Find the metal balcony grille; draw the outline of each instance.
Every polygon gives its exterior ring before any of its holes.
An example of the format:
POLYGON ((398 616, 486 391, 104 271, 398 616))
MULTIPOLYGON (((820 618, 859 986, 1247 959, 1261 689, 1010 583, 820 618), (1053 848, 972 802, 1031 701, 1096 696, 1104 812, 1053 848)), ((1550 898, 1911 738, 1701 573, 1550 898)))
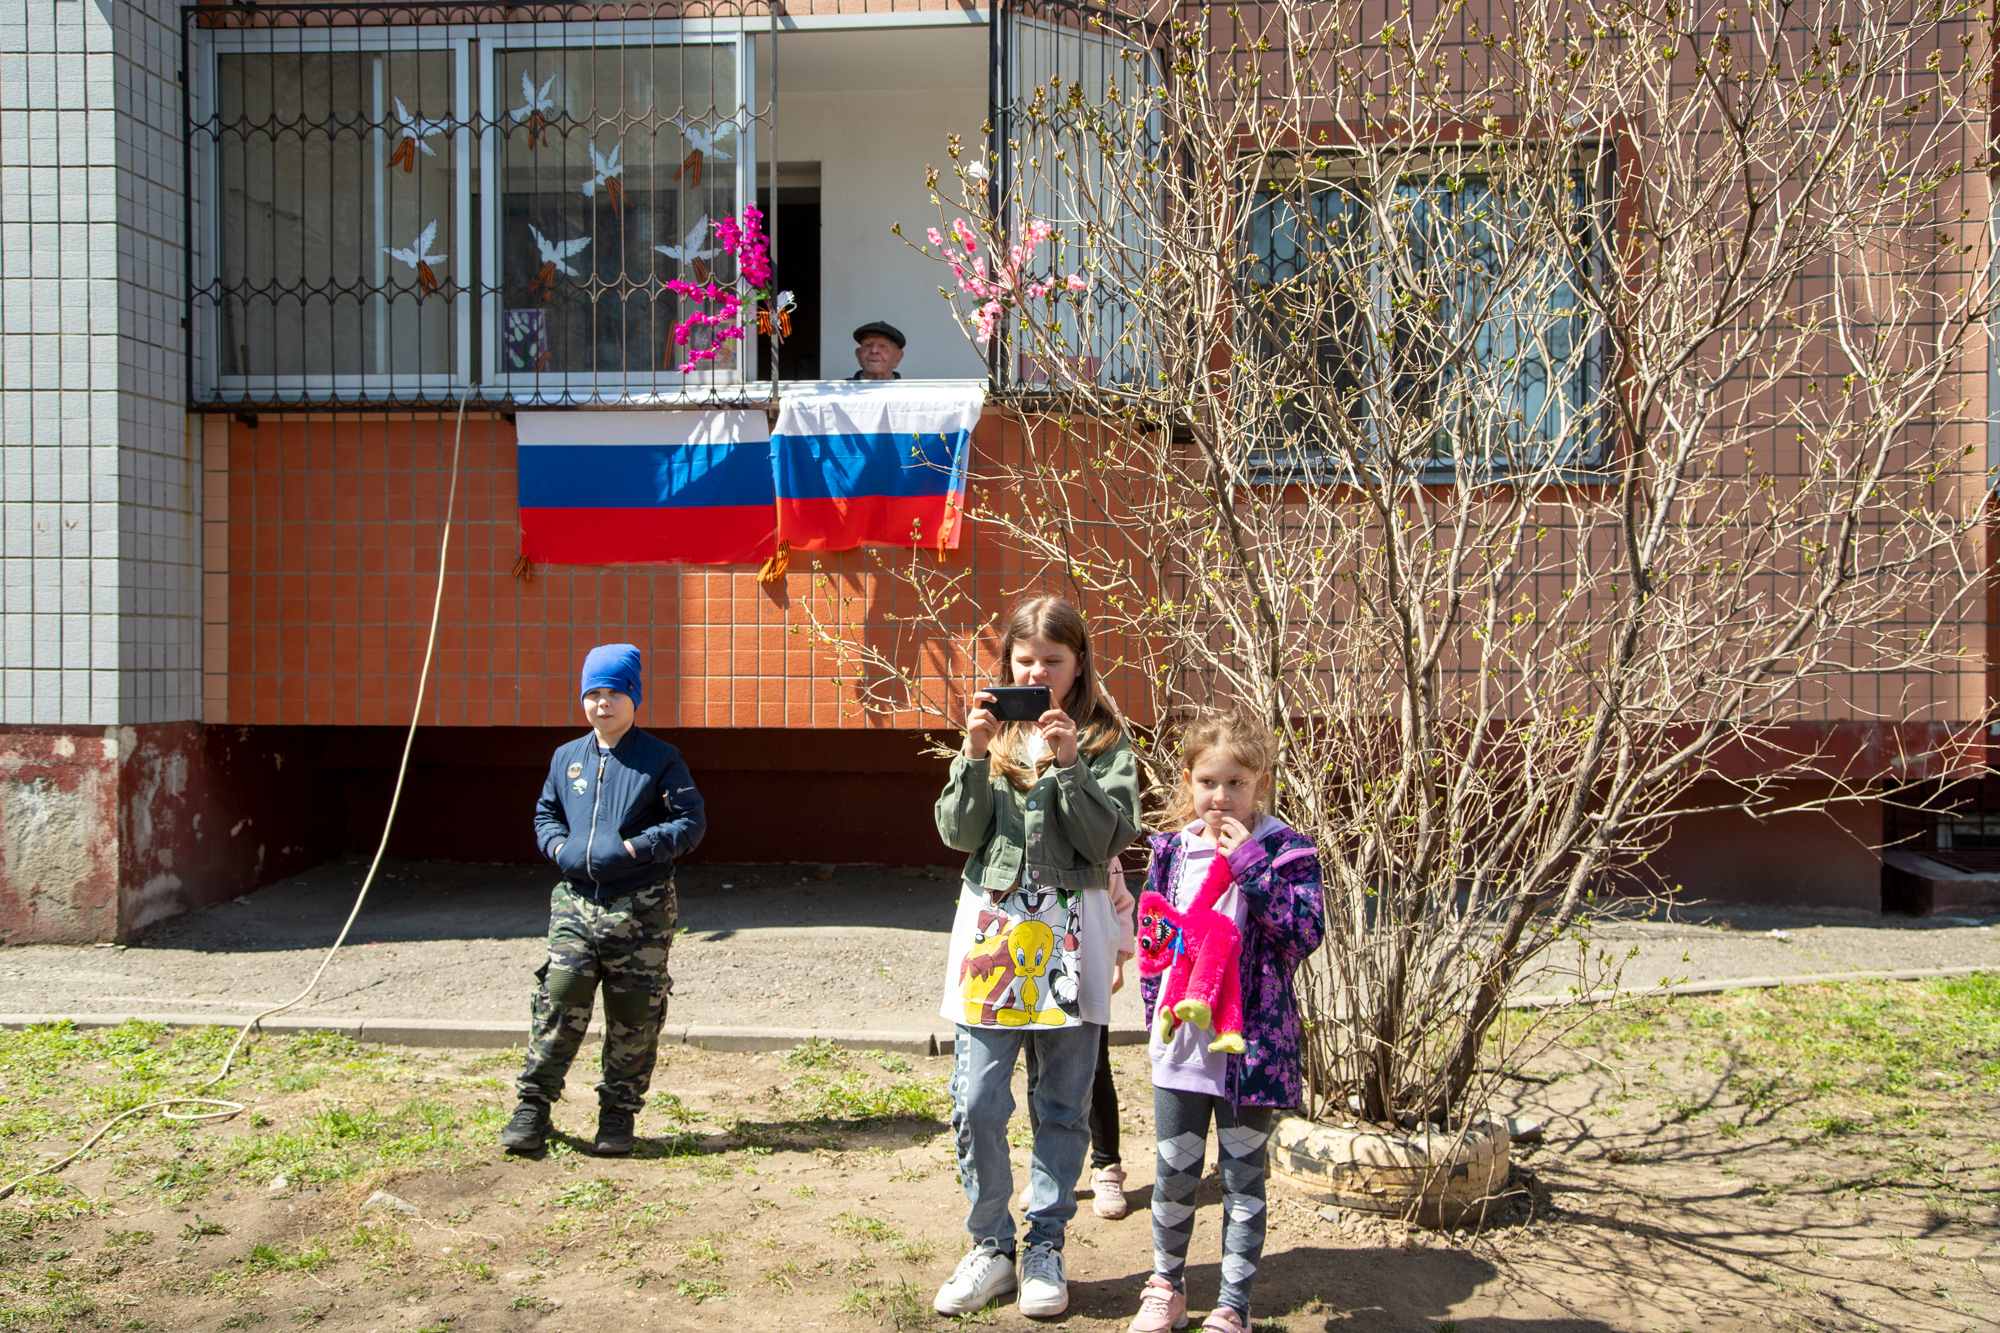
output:
POLYGON ((600 5, 391 4, 195 7, 185 9, 191 404, 214 407, 441 405, 460 398, 517 404, 640 403, 764 399, 769 387, 756 383, 756 313, 747 306, 726 330, 688 319, 723 307, 668 285, 732 288, 739 274, 717 238, 725 219, 743 220, 774 137, 769 92, 759 92, 757 36, 772 33, 772 9, 763 3, 600 5))
MULTIPOLYGON (((1164 23, 1175 5, 1139 0, 1095 4, 1069 0, 997 0, 991 71, 993 185, 1008 207, 1008 231, 1017 237, 1030 216, 1056 224, 1055 255, 1072 263, 1094 254, 1101 266, 1087 295, 1059 315, 1069 374, 1111 389, 1144 379, 1149 372, 1148 335, 1126 293, 1144 281, 1148 202, 1121 195, 1133 178, 1132 162, 1160 152, 1156 123, 1132 116, 1164 76, 1164 23), (1116 243, 1102 247, 1089 244, 1089 224, 1109 225, 1116 243)), ((1006 396, 1032 398, 1048 389, 1052 369, 1019 351, 993 357, 994 390, 1006 396)))

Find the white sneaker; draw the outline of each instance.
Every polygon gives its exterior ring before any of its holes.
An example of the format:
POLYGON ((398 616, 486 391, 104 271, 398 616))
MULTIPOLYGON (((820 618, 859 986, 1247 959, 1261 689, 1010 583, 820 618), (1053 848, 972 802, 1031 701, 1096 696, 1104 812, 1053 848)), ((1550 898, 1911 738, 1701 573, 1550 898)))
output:
POLYGON ((1022 1314, 1032 1317, 1052 1317, 1062 1315, 1068 1307, 1068 1292, 1062 1252, 1051 1245, 1035 1244, 1027 1247, 1021 1262, 1019 1309, 1022 1314))
POLYGON ((941 1315, 955 1317, 979 1311, 995 1299, 1016 1289, 1017 1282, 1013 1260, 1008 1256, 982 1243, 963 1257, 949 1280, 940 1288, 934 1302, 934 1308, 941 1315))

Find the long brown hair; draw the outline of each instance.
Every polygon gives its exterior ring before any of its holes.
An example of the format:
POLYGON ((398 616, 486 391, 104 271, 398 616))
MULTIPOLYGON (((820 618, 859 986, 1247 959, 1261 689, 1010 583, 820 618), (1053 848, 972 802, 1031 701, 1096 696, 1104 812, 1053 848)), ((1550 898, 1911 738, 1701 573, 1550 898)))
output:
MULTIPOLYGON (((1258 715, 1242 707, 1199 713, 1180 728, 1181 765, 1183 772, 1172 801, 1161 818, 1160 829, 1171 832, 1184 827, 1196 818, 1189 774, 1202 758, 1218 748, 1244 768, 1263 777, 1274 777, 1279 751, 1278 741, 1266 722, 1258 715)), ((1267 783, 1257 799, 1258 813, 1266 813, 1273 785, 1267 783)))
MULTIPOLYGON (((1070 690, 1059 706, 1077 725, 1080 754, 1088 759, 1098 757, 1123 737, 1122 723, 1102 691, 1090 652, 1085 622, 1073 604, 1057 595, 1034 597, 1017 604, 1006 621, 998 647, 1000 673, 1004 683, 1013 684, 1012 650, 1025 639, 1043 638, 1071 649, 1077 656, 1079 670, 1070 690)), ((988 751, 993 767, 1021 791, 1032 786, 1042 766, 1030 766, 1016 756, 1024 741, 1023 723, 1003 723, 988 751)))

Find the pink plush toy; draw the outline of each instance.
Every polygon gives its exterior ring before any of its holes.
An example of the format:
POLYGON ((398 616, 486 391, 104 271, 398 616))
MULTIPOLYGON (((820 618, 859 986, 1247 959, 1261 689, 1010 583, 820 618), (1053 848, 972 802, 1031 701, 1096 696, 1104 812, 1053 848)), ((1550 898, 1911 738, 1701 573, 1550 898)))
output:
POLYGON ((1239 962, 1242 936, 1231 919, 1216 910, 1215 904, 1234 880, 1226 856, 1218 853, 1193 902, 1185 910, 1177 909, 1161 895, 1149 889, 1139 901, 1138 961, 1142 976, 1162 976, 1156 1011, 1155 1032, 1161 1042, 1168 1040, 1180 1022, 1191 1022, 1216 1034, 1208 1049, 1241 1054, 1244 1050, 1239 962))

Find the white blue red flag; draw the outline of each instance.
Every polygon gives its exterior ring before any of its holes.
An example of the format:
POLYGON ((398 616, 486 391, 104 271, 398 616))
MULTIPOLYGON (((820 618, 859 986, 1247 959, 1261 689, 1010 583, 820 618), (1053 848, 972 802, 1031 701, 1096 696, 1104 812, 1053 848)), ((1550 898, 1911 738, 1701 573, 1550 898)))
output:
POLYGON ((865 545, 952 548, 959 544, 972 436, 984 404, 985 383, 946 381, 879 381, 830 384, 784 396, 771 444, 776 489, 777 539, 801 550, 843 550, 865 545))
POLYGON ((776 518, 769 430, 763 410, 654 412, 586 411, 520 413, 517 417, 519 509, 523 555, 546 564, 594 564, 661 562, 704 564, 755 563, 773 555, 776 518))

